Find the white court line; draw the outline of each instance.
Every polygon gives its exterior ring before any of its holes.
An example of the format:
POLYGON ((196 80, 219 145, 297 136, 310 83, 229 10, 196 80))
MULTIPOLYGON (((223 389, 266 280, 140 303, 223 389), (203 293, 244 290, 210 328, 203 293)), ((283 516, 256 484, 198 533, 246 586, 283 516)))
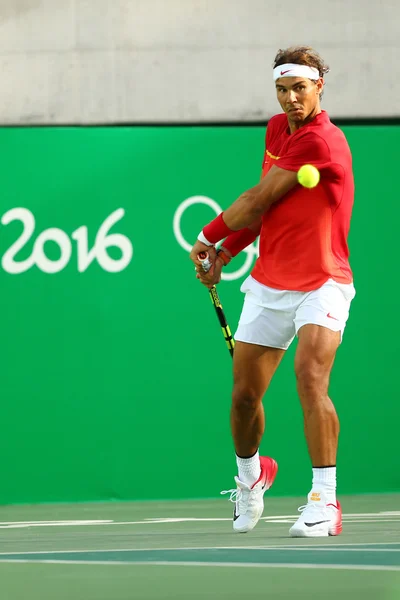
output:
MULTIPOLYGON (((72 550, 36 551, 0 552, 0 556, 40 555, 49 554, 53 555, 60 554, 75 554, 98 553, 136 552, 192 551, 213 550, 238 550, 242 551, 247 550, 320 550, 330 551, 335 550, 351 550, 347 546, 371 546, 380 545, 384 546, 391 545, 400 545, 400 542, 379 542, 375 543, 372 542, 368 543, 347 543, 330 545, 316 545, 312 546, 296 545, 247 546, 193 547, 144 548, 122 548, 83 550, 72 550)), ((370 551, 383 552, 387 549, 362 548, 357 548, 353 551, 370 551)), ((390 551, 400 551, 400 549, 390 549, 390 551)))
MULTIPOLYGON (((143 525, 161 524, 182 522, 203 521, 224 521, 228 522, 232 521, 232 518, 222 518, 220 519, 174 519, 155 521, 139 521, 117 522, 112 521, 96 522, 70 522, 66 523, 60 522, 38 523, 36 522, 11 525, 4 525, 0 524, 0 529, 26 529, 31 527, 35 527, 39 528, 44 527, 65 527, 100 526, 143 525)), ((400 519, 346 519, 344 516, 343 523, 368 523, 372 524, 377 523, 400 523, 400 519)), ((296 518, 283 520, 281 519, 276 519, 266 518, 259 520, 264 520, 265 524, 288 524, 296 522, 296 518)))
POLYGON ((400 522, 400 519, 375 519, 377 520, 371 519, 347 519, 343 518, 343 523, 393 523, 400 522))
POLYGON ((134 562, 112 561, 87 561, 43 560, 20 560, 0 559, 0 563, 29 564, 53 564, 76 565, 94 565, 107 566, 111 565, 140 566, 150 566, 207 567, 262 568, 311 569, 344 570, 369 571, 400 571, 400 566, 370 565, 348 565, 326 564, 310 564, 296 563, 292 564, 286 563, 246 563, 224 562, 191 562, 181 561, 177 562, 161 561, 155 561, 151 562, 143 561, 134 562))
POLYGON ((31 521, 18 521, 4 522, 0 522, 0 525, 15 525, 44 524, 92 524, 112 523, 115 521, 109 520, 92 520, 94 519, 86 520, 78 520, 59 520, 53 521, 55 520, 31 521))
MULTIPOLYGON (((71 520, 65 519, 61 520, 19 521, 0 522, 0 526, 21 525, 40 525, 47 526, 58 525, 62 526, 75 525, 102 524, 106 525, 111 524, 145 524, 171 522, 208 522, 231 521, 230 517, 225 518, 219 517, 215 518, 207 517, 202 518, 192 517, 183 517, 177 518, 167 517, 145 518, 139 521, 116 521, 109 519, 87 519, 71 520)), ((352 518, 371 518, 400 517, 400 511, 383 511, 376 513, 347 513, 343 514, 343 519, 352 518)), ((272 515, 261 517, 260 520, 297 519, 299 514, 291 514, 289 515, 272 515)))
POLYGON ((76 521, 42 521, 20 522, 0 522, 0 529, 22 528, 39 527, 57 527, 80 526, 87 526, 100 525, 113 524, 113 520, 78 520, 76 521))
MULTIPOLYGON (((377 523, 400 523, 400 519, 370 519, 372 518, 364 519, 361 518, 357 519, 349 519, 343 518, 343 523, 347 524, 352 523, 368 523, 372 524, 377 523)), ((280 519, 278 520, 270 519, 266 521, 265 520, 265 524, 287 524, 294 523, 297 519, 280 519)))
MULTIPOLYGON (((228 522, 232 521, 232 517, 227 518, 177 518, 143 521, 136 521, 116 522, 104 523, 104 525, 144 525, 176 523, 195 522, 228 522)), ((356 519, 347 518, 343 516, 343 523, 358 522, 372 523, 391 522, 400 522, 400 519, 385 519, 381 518, 371 519, 373 518, 364 519, 360 514, 360 517, 356 519)), ((291 523, 296 521, 299 515, 290 518, 284 519, 272 517, 259 518, 266 523, 291 523)))
MULTIPOLYGON (((129 521, 123 522, 114 522, 114 524, 121 523, 119 524, 141 523, 141 522, 146 523, 187 522, 207 522, 230 521, 232 517, 224 518, 220 518, 202 517, 204 518, 188 517, 173 518, 165 517, 161 517, 157 518, 149 518, 142 521, 130 522, 129 521)), ((376 518, 380 519, 386 517, 394 517, 398 516, 400 519, 400 512, 392 512, 388 513, 346 513, 342 515, 343 519, 354 518, 376 518)), ((292 515, 272 515, 261 517, 260 520, 264 520, 295 519, 299 518, 299 513, 292 515)))
POLYGON ((312 547, 308 546, 299 547, 283 546, 279 547, 283 550, 305 551, 332 552, 400 552, 400 548, 382 548, 377 549, 375 548, 337 548, 333 547, 329 548, 325 547, 320 547, 316 545, 312 547))
MULTIPOLYGON (((6 529, 38 527, 98 526, 113 525, 146 525, 170 523, 201 522, 228 522, 232 520, 231 517, 225 518, 200 518, 187 517, 183 518, 154 518, 137 521, 130 521, 96 520, 44 521, 0 522, 0 529, 6 529)), ((364 513, 343 515, 343 521, 346 523, 369 523, 400 522, 400 519, 389 519, 384 517, 395 516, 399 514, 395 511, 388 513, 364 513)), ((290 523, 295 521, 299 515, 282 515, 280 516, 269 516, 260 518, 266 523, 290 523)))

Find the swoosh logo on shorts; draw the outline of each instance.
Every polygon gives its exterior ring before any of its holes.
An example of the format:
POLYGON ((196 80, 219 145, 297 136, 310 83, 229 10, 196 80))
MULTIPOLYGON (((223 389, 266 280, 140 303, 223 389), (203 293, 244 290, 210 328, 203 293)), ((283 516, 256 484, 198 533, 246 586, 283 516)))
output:
POLYGON ((338 321, 339 319, 336 318, 329 313, 328 312, 327 317, 338 321))

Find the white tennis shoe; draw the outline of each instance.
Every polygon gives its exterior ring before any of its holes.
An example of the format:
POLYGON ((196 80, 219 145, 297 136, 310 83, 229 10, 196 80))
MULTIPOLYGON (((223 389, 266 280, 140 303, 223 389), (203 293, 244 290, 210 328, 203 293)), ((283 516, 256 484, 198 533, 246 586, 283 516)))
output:
POLYGON ((235 503, 233 515, 233 528, 235 532, 244 533, 251 531, 255 526, 262 515, 264 507, 264 494, 272 485, 277 474, 278 466, 275 460, 269 457, 260 457, 261 474, 259 479, 251 487, 240 481, 238 477, 234 477, 237 485, 237 489, 224 491, 220 494, 230 493, 230 500, 235 503))
POLYGON ((289 533, 291 537, 326 537, 339 535, 342 531, 342 512, 340 504, 338 500, 336 505, 332 503, 328 503, 325 494, 311 491, 308 497, 308 503, 298 509, 301 515, 293 526, 290 528, 289 533))

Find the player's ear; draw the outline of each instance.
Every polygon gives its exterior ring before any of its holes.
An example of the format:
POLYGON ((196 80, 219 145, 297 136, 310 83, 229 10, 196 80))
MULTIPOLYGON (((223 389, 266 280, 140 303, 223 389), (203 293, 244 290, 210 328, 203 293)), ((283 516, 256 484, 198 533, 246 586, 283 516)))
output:
POLYGON ((316 82, 316 91, 317 95, 321 95, 323 90, 324 84, 324 82, 322 78, 319 78, 316 82))

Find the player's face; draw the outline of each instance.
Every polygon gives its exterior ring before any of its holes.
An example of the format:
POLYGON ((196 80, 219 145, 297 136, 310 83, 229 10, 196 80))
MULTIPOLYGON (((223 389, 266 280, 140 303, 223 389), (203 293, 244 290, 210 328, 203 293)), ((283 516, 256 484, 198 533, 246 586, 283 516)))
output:
POLYGON ((276 80, 276 88, 278 100, 283 110, 287 115, 289 120, 295 123, 299 123, 320 110, 319 105, 320 93, 323 87, 323 80, 321 79, 316 82, 300 77, 282 77, 276 80))

